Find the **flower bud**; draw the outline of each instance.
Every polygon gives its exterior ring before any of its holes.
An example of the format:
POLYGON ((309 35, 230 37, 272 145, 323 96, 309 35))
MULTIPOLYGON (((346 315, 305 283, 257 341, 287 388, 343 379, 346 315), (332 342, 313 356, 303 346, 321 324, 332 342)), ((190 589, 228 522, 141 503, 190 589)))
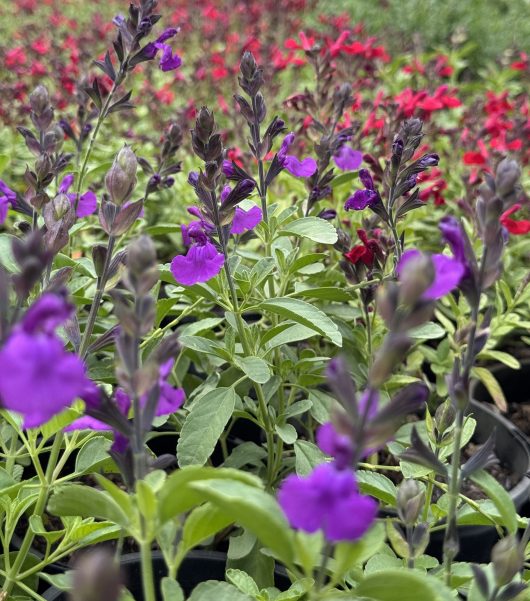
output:
POLYGON ((72 205, 67 195, 65 194, 60 194, 55 196, 51 202, 51 206, 53 207, 53 214, 56 220, 58 221, 70 211, 72 205))
POLYGON ((92 247, 92 258, 96 274, 99 278, 103 272, 103 269, 106 257, 107 251, 107 247, 101 244, 97 244, 92 247))
POLYGON ((517 162, 517 161, 504 158, 499 164, 497 168, 495 180, 497 194, 501 197, 509 195, 513 190, 521 175, 521 170, 517 162))
POLYGON ((439 406, 436 410, 434 417, 434 422, 437 429, 439 433, 443 433, 450 428, 454 421, 456 416, 455 410, 451 402, 448 400, 439 406))
POLYGON ((213 133, 215 125, 215 120, 213 114, 207 107, 203 106, 200 110, 198 116, 196 120, 195 132, 200 141, 207 145, 210 137, 213 133))
POLYGON ((46 178, 46 177, 50 172, 52 168, 52 163, 50 157, 46 154, 41 154, 37 159, 35 163, 35 170, 38 177, 41 181, 46 178))
POLYGON ((105 179, 106 186, 112 200, 116 205, 120 205, 129 198, 136 184, 136 180, 137 160, 135 154, 129 146, 124 146, 115 157, 112 167, 107 173, 105 179))
POLYGON ((44 112, 48 108, 50 101, 48 90, 45 86, 41 84, 36 87, 34 91, 30 94, 29 99, 30 104, 31 108, 35 113, 40 114, 44 112))
POLYGON ((410 526, 414 525, 418 519, 425 501, 425 492, 418 482, 413 479, 406 479, 398 486, 397 499, 397 508, 399 517, 404 524, 410 526))
POLYGON ((509 535, 497 542, 493 548, 491 557, 494 568, 494 572, 497 586, 503 586, 509 583, 519 571, 523 568, 524 556, 521 548, 515 536, 509 535))
POLYGON ((101 601, 103 598, 106 601, 117 601, 121 594, 122 584, 118 566, 114 562, 112 554, 108 551, 99 549, 84 554, 77 563, 73 578, 73 588, 71 594, 72 601, 101 601))
POLYGON ((131 242, 128 247, 127 256, 128 278, 129 282, 138 294, 145 294, 158 282, 159 274, 157 264, 156 250, 153 241, 147 236, 143 235, 131 242))
POLYGON ((412 307, 422 296, 427 289, 431 286, 435 276, 434 267, 432 261, 427 255, 418 253, 418 255, 406 262, 400 271, 399 276, 401 282, 400 293, 400 299, 401 303, 412 307))

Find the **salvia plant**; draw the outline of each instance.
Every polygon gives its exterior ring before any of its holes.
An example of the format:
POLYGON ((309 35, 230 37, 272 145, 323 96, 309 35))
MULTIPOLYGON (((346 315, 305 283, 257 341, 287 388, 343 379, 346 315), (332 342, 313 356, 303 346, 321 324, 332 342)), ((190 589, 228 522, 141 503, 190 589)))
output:
MULTIPOLYGON (((486 129, 470 115, 462 144, 477 136, 479 150, 465 150, 464 163, 482 167, 463 182, 458 199, 450 160, 458 135, 450 121, 440 129, 432 114, 462 106, 447 83, 432 91, 377 92, 373 77, 391 60, 382 45, 330 20, 333 36, 288 38, 285 57, 271 40, 265 51, 247 43, 236 68, 216 79, 231 78, 232 102, 200 98, 201 65, 194 67, 198 96, 165 120, 150 107, 144 90, 186 79, 188 56, 180 37, 190 33, 184 14, 163 28, 156 0, 137 0, 108 23, 112 44, 78 75, 70 113, 50 84, 39 83, 28 96, 16 143, 25 168, 8 170, 0 157, 0 600, 147 601, 353 601, 444 600, 503 601, 527 599, 530 526, 522 508, 529 494, 530 457, 526 437, 499 416, 510 405, 487 360, 520 368, 519 361, 502 342, 528 327, 528 243, 513 236, 529 233, 527 221, 513 216, 528 204, 524 188, 526 154, 505 132, 527 131, 516 119, 499 134, 515 104, 490 96, 486 129), (276 72, 308 61, 305 90, 285 97, 276 72), (474 400, 478 379, 492 395, 495 409, 474 400), (221 575, 210 573, 211 550, 221 551, 221 575), (366 106, 363 88, 377 93, 366 106), (477 552, 469 558, 469 535, 477 552), (480 133, 494 141, 487 150, 480 133), (432 195, 432 216, 424 211, 432 195)), ((450 78, 454 71, 446 55, 409 65, 408 75, 450 78)), ((229 18, 207 5, 205 23, 229 23, 229 18)), ((210 51, 220 34, 203 25, 204 44, 210 51)), ((283 28, 280 7, 267 7, 279 31, 283 28)))

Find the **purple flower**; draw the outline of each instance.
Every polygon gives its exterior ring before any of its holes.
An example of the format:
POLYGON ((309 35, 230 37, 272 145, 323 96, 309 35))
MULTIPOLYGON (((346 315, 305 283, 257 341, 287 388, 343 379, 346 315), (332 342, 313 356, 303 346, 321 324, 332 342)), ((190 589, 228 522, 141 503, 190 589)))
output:
POLYGON ((50 293, 46 293, 41 296, 27 311, 20 325, 25 332, 29 334, 42 333, 51 334, 73 314, 74 307, 61 296, 50 293))
POLYGON ((160 70, 167 72, 178 68, 182 65, 182 60, 180 56, 172 53, 172 49, 169 45, 164 43, 169 39, 175 36, 180 30, 176 28, 169 28, 164 31, 155 41, 147 44, 142 50, 143 56, 148 60, 153 60, 159 51, 162 51, 162 55, 159 64, 160 70))
MULTIPOLYGON (((88 190, 88 191, 80 195, 77 202, 76 213, 76 217, 81 218, 93 214, 97 208, 97 198, 93 191, 88 190)), ((74 174, 69 174, 63 178, 59 186, 59 193, 66 194, 73 206, 75 207, 77 194, 68 192, 72 185, 74 180, 74 174)))
POLYGON ((334 161, 338 168, 344 171, 348 171, 357 170, 362 163, 363 155, 361 151, 355 150, 345 144, 341 146, 333 157, 334 161))
POLYGON ((318 447, 326 454, 334 458, 337 469, 344 469, 351 466, 354 454, 354 450, 350 436, 337 432, 333 423, 328 422, 319 427, 316 434, 316 439, 318 447))
POLYGON ((4 223, 5 219, 6 219, 9 206, 9 204, 13 205, 16 200, 16 193, 7 186, 3 180, 0 180, 0 224, 4 223))
POLYGON ((224 263, 224 258, 223 254, 218 252, 214 244, 211 243, 201 224, 197 222, 191 224, 187 231, 189 238, 192 243, 186 255, 178 255, 172 260, 170 269, 176 281, 180 284, 190 286, 197 283, 205 282, 214 277, 219 273, 224 263))
MULTIPOLYGON (((175 412, 183 405, 185 398, 185 393, 183 389, 171 386, 167 381, 172 369, 174 363, 174 359, 170 359, 161 365, 159 371, 159 381, 158 381, 160 393, 155 416, 159 416, 168 415, 175 412)), ((83 430, 88 429, 102 431, 109 431, 113 428, 107 424, 89 416, 85 416, 76 420, 64 429, 66 431, 83 430)), ((115 395, 115 401, 122 414, 127 417, 132 404, 130 397, 121 389, 117 389, 115 395)), ((93 390, 87 390, 82 397, 86 404, 94 407, 93 390)), ((140 405, 143 407, 147 401, 147 395, 140 397, 140 405)))
POLYGON ((365 190, 358 190, 351 196, 347 199, 344 206, 345 210, 362 210, 377 203, 380 198, 380 196, 374 185, 373 180, 368 170, 362 168, 359 172, 359 176, 361 183, 365 186, 365 190))
MULTIPOLYGON (((433 254, 431 259, 434 270, 434 279, 431 285, 423 292, 422 297, 427 300, 437 300, 449 293, 459 285, 465 273, 465 265, 456 257, 451 257, 441 254, 433 254)), ((400 275, 407 264, 409 269, 413 269, 413 263, 422 255, 419 250, 414 249, 405 252, 402 256, 397 268, 397 274, 400 275)))
POLYGON ((279 490, 278 500, 291 526, 309 533, 323 530, 325 537, 332 542, 357 540, 369 529, 375 519, 378 507, 377 503, 372 498, 359 494, 357 483, 354 474, 348 470, 339 470, 332 464, 323 464, 316 467, 310 475, 304 478, 293 475, 288 476, 279 490))
POLYGON ((297 177, 309 177, 314 174, 318 167, 316 161, 312 158, 309 157, 301 161, 294 156, 287 153, 294 140, 295 135, 291 131, 284 139, 280 149, 277 154, 278 159, 282 167, 288 171, 293 175, 297 177))
POLYGON ((226 160, 223 160, 222 169, 224 176, 230 179, 236 175, 236 173, 232 161, 228 160, 224 159, 226 160))
POLYGON ((255 206, 246 211, 239 207, 236 207, 231 228, 231 234, 241 234, 247 231, 250 231, 260 223, 262 219, 262 211, 259 207, 255 206))
POLYGON ((3 407, 24 415, 24 428, 38 427, 69 406, 77 397, 81 397, 90 382, 85 373, 85 366, 78 356, 65 350, 63 342, 55 335, 55 329, 70 316, 72 308, 63 297, 47 294, 39 299, 27 312, 22 321, 13 331, 0 352, 0 400, 3 407))
POLYGON ((460 222, 454 216, 444 216, 439 223, 439 229, 441 230, 443 239, 449 244, 455 258, 467 267, 465 235, 460 222))

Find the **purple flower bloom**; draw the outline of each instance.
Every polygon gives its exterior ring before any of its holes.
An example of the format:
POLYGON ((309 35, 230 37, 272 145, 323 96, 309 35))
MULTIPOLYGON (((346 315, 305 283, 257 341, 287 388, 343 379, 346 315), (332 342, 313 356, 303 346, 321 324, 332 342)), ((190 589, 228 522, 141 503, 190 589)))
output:
MULTIPOLYGON (((436 300, 443 297, 457 287, 465 274, 465 267, 463 263, 455 257, 451 257, 441 254, 433 254, 431 258, 434 270, 434 279, 432 283, 423 294, 422 297, 427 300, 436 300)), ((397 268, 398 277, 401 273, 407 264, 412 269, 411 263, 413 263, 422 255, 420 251, 414 249, 405 252, 402 256, 397 268)))
POLYGON ((172 50, 170 46, 165 44, 155 44, 156 48, 162 51, 162 56, 159 65, 161 70, 165 72, 177 69, 182 65, 182 60, 180 56, 172 53, 172 50))
POLYGON ((375 187, 373 180, 369 171, 365 169, 361 169, 359 172, 359 176, 361 183, 365 186, 365 190, 359 190, 347 199, 344 206, 345 210, 362 210, 367 207, 372 206, 379 201, 380 197, 378 192, 375 187))
POLYGON ((5 219, 6 219, 9 206, 9 204, 13 205, 16 200, 16 193, 7 186, 3 180, 0 180, 0 224, 4 223, 5 219))
POLYGON ((250 231, 260 223, 262 219, 262 211, 259 207, 255 206, 246 211, 239 207, 236 207, 231 229, 231 234, 241 234, 247 231, 250 231))
POLYGON ((223 160, 222 169, 223 173, 227 178, 231 178, 235 176, 236 172, 232 163, 232 161, 228 160, 224 159, 226 160, 223 160))
POLYGON ((369 529, 375 519, 378 505, 372 498, 359 494, 357 483, 354 474, 348 470, 339 470, 332 464, 323 464, 316 467, 310 475, 304 478, 293 475, 288 476, 279 490, 278 500, 291 526, 310 533, 323 530, 325 537, 332 542, 357 540, 369 529))
POLYGON ((462 229, 461 223, 453 216, 444 216, 439 223, 439 229, 441 230, 443 238, 449 245, 456 259, 467 267, 465 235, 462 229))
POLYGON ((176 281, 180 284, 190 286, 197 283, 205 282, 214 277, 219 273, 224 263, 224 257, 209 240, 200 223, 195 222, 188 227, 187 234, 192 242, 186 256, 178 255, 172 260, 170 269, 176 281))
POLYGON ((46 293, 41 296, 27 311, 20 325, 25 332, 29 334, 42 333, 53 334, 58 326, 65 322, 73 313, 74 307, 62 297, 58 295, 50 293, 46 293))
POLYGON ((354 454, 354 450, 351 439, 348 435, 337 432, 333 423, 328 422, 319 427, 316 434, 316 439, 318 447, 326 454, 334 458, 337 469, 344 469, 351 466, 354 454))
POLYGON ((14 330, 0 351, 0 396, 2 407, 20 413, 24 416, 24 428, 38 427, 66 408, 78 397, 82 396, 90 382, 85 373, 85 366, 78 356, 65 350, 63 342, 56 336, 55 329, 70 316, 72 308, 63 297, 46 293, 28 311, 22 321, 14 330))
POLYGON ((155 43, 157 43, 161 44, 165 42, 169 39, 176 36, 179 32, 181 28, 168 28, 156 39, 155 43))
POLYGON ((309 157, 301 161, 294 156, 287 153, 294 140, 295 135, 291 131, 284 139, 280 149, 277 154, 278 159, 283 168, 290 172, 293 175, 297 177, 308 177, 314 174, 318 167, 316 161, 312 158, 309 157))
MULTIPOLYGON (((160 394, 156 411, 155 416, 159 416, 168 415, 175 412, 183 405, 185 398, 185 393, 183 389, 171 386, 167 381, 172 369, 174 363, 174 359, 170 359, 160 366, 159 375, 159 386, 160 394)), ((65 428, 65 431, 83 430, 88 429, 102 431, 108 431, 112 430, 111 426, 92 417, 88 416, 83 416, 65 428)), ((121 389, 117 389, 115 395, 115 400, 118 407, 123 414, 127 416, 132 404, 130 397, 121 389)), ((94 403, 93 390, 88 389, 82 397, 87 405, 93 406, 94 403)), ((144 406, 147 401, 147 394, 140 398, 140 405, 144 406)))
MULTIPOLYGON (((97 208, 97 198, 93 191, 88 190, 88 191, 80 195, 77 202, 76 213, 76 217, 81 218, 93 214, 97 208)), ((69 174, 63 178, 59 186, 59 193, 66 194, 73 206, 75 207, 77 194, 68 192, 72 185, 74 180, 74 174, 69 174)))
POLYGON ((363 155, 361 151, 355 150, 345 144, 339 148, 337 152, 333 157, 334 161, 338 168, 344 171, 350 171, 358 169, 362 163, 363 155))

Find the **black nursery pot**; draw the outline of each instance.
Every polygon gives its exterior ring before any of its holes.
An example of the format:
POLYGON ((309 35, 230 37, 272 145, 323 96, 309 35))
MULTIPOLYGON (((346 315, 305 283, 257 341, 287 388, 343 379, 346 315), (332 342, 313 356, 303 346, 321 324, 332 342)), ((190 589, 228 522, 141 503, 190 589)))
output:
MULTIPOLYGON (((502 364, 496 365, 488 369, 497 380, 504 393, 508 405, 510 410, 507 418, 510 422, 513 409, 522 409, 524 405, 528 405, 528 424, 526 427, 515 419, 515 424, 525 437, 530 446, 530 389, 528 385, 530 378, 530 359, 527 359, 521 363, 520 369, 516 370, 502 364)), ((485 403, 492 404, 493 400, 486 388, 480 381, 475 381, 472 390, 472 395, 475 400, 485 403)))
MULTIPOLYGON (((530 454, 527 442, 523 434, 509 421, 496 413, 488 405, 472 400, 468 412, 472 413, 477 422, 473 441, 479 444, 486 442, 494 428, 496 429, 495 453, 501 462, 511 469, 519 478, 518 484, 508 491, 518 512, 527 501, 530 494, 530 480, 526 475, 530 468, 530 454)), ((496 528, 487 526, 458 526, 460 550, 457 559, 477 563, 486 563, 490 561, 492 548, 499 539, 496 528)), ((437 531, 432 534, 426 553, 440 560, 443 555, 443 547, 444 531, 437 531)))
MULTIPOLYGON (((205 551, 191 551, 181 563, 177 578, 187 598, 195 587, 202 582, 209 580, 224 580, 227 555, 219 552, 205 551)), ((123 555, 121 562, 122 570, 126 586, 137 601, 142 601, 143 596, 139 553, 123 555)), ((155 584, 168 574, 161 552, 155 551, 153 555, 153 569, 155 584)), ((283 591, 289 588, 290 582, 286 574, 281 568, 277 567, 274 574, 275 586, 283 591)), ((67 601, 68 595, 52 586, 43 596, 47 601, 67 601)), ((162 601, 162 597, 159 595, 157 586, 157 601, 162 601)))

